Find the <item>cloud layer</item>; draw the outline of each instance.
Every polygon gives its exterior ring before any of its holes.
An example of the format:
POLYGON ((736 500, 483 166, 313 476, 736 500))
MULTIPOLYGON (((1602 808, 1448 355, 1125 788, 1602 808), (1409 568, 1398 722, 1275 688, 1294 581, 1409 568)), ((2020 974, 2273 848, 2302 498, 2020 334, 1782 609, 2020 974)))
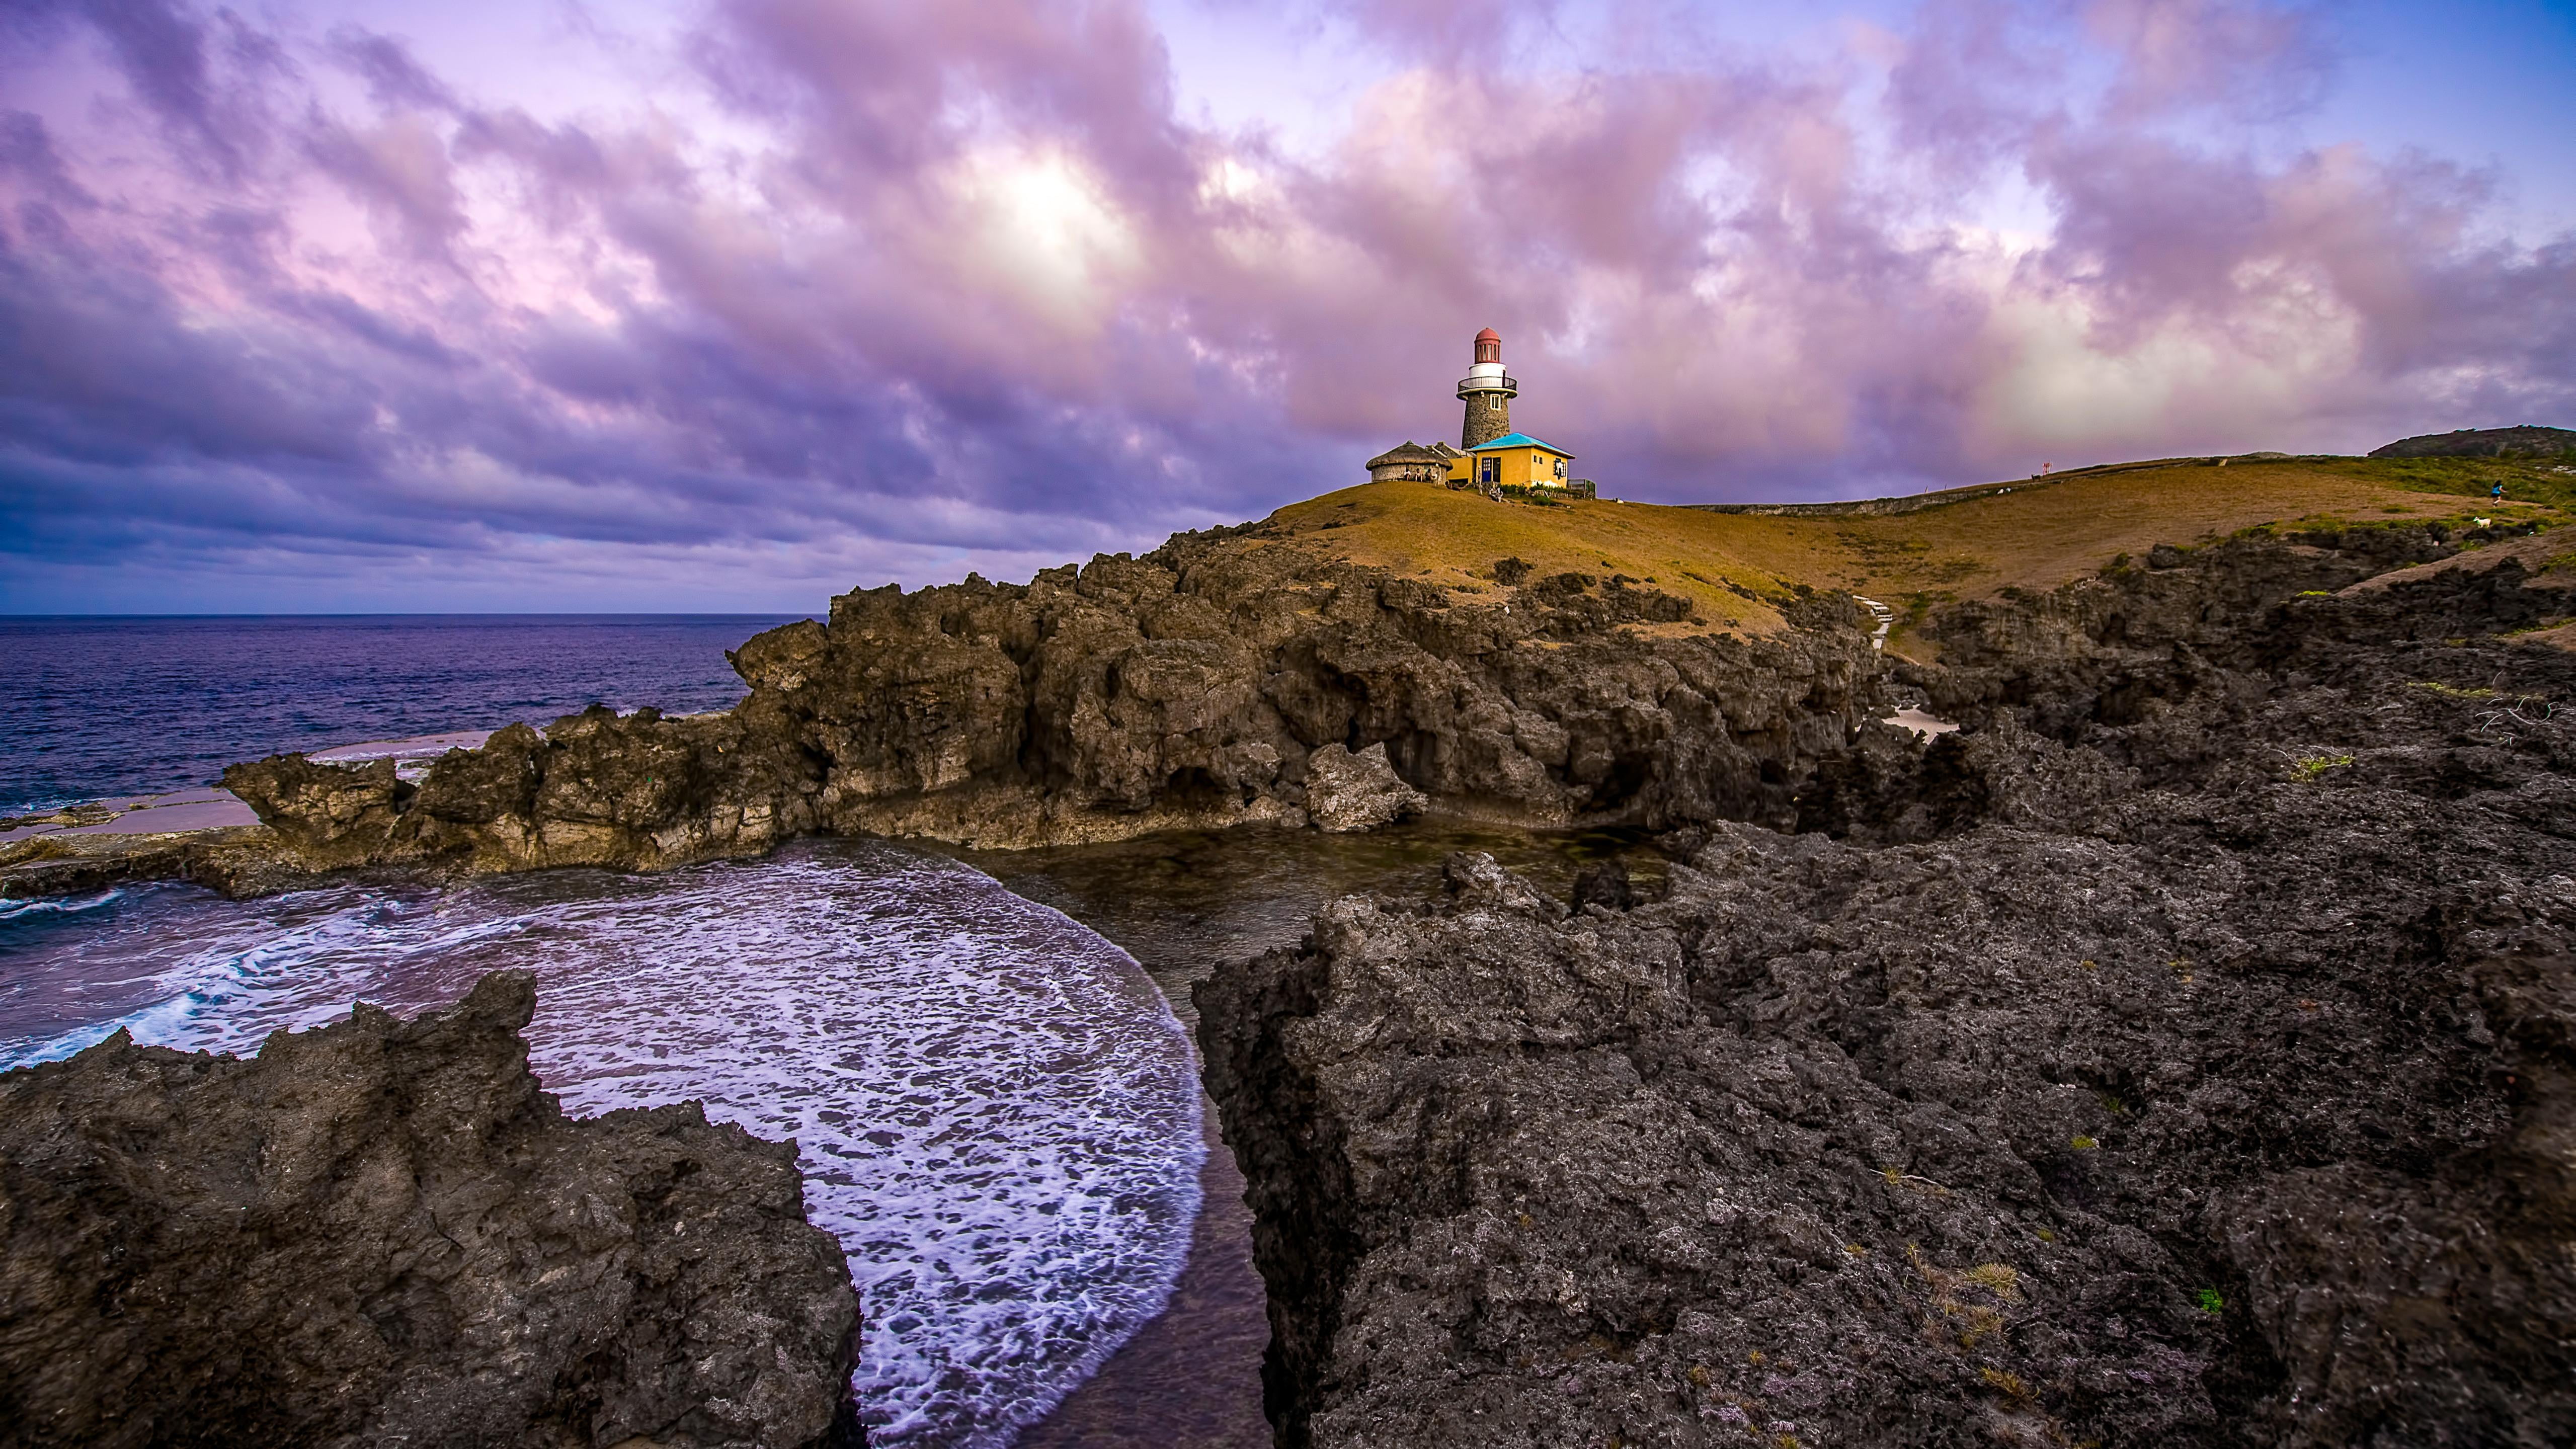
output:
POLYGON ((1468 336, 1494 324, 1525 387, 1516 420, 1571 447, 1612 493, 1673 501, 1856 494, 2025 473, 2042 462, 2263 447, 2360 450, 2409 430, 2576 415, 2576 239, 2513 240, 2486 221, 2499 178, 2425 156, 2286 142, 2284 125, 2335 83, 2335 43, 2312 13, 2230 0, 2099 0, 2073 8, 1937 1, 1892 26, 1850 21, 1830 47, 1730 47, 1643 3, 1598 10, 1422 0, 1314 12, 1376 60, 1319 146, 1195 120, 1152 14, 1134 2, 719 0, 658 42, 597 35, 627 81, 568 107, 437 72, 399 30, 243 17, 174 0, 47 0, 0 25, 0 607, 806 607, 848 585, 1028 570, 1341 486, 1386 442, 1452 433, 1468 336))

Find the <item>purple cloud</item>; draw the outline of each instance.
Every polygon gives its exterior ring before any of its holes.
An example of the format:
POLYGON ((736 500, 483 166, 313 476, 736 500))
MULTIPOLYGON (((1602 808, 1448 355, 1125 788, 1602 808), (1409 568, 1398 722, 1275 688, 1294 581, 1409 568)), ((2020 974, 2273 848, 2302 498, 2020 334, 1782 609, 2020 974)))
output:
POLYGON ((341 26, 260 30, 229 12, 126 0, 23 10, 0 37, 14 100, 0 125, 0 597, 19 607, 221 595, 177 577, 261 579, 244 600, 376 601, 365 580, 402 578, 403 597, 595 599, 600 607, 778 603, 877 578, 999 573, 1235 517, 1357 479, 1358 461, 1398 437, 1447 435, 1467 336, 1494 324, 1525 387, 1518 420, 1572 448, 1613 493, 1663 499, 1846 494, 2010 475, 2048 460, 2264 446, 2363 449, 2405 430, 2563 414, 2576 399, 2576 241, 2499 237, 2486 224, 2496 178, 2424 157, 2295 143, 2275 123, 2331 80, 2335 45, 2310 13, 2214 0, 2099 0, 2077 12, 1938 3, 1898 31, 1854 23, 1829 57, 1691 43, 1572 46, 1584 17, 1563 6, 1324 9, 1387 63, 1357 82, 1334 140, 1302 148, 1189 120, 1165 41, 1140 4, 735 0, 711 8, 630 92, 582 106, 490 95, 391 35, 341 26))

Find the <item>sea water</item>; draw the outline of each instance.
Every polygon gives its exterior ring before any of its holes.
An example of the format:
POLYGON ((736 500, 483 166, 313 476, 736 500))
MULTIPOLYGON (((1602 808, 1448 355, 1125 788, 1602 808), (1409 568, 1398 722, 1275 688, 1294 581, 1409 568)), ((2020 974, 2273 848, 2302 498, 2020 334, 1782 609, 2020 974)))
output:
POLYGON ((0 617, 0 817, 94 799, 206 785, 225 765, 276 753, 525 722, 539 726, 598 701, 625 710, 651 704, 668 715, 727 708, 746 692, 725 652, 785 618, 742 616, 425 615, 314 617, 0 617))
POLYGON ((1160 1308, 1188 1252, 1205 1150, 1190 1051, 1163 996, 1126 953, 1053 909, 1026 901, 970 867, 890 843, 818 841, 758 863, 711 865, 652 878, 567 870, 444 889, 337 888, 237 903, 180 885, 124 889, 64 902, 0 902, 0 1068, 62 1057, 124 1028, 145 1044, 248 1054, 272 1031, 322 1026, 363 998, 406 1015, 457 999, 484 970, 514 966, 538 973, 531 1065, 573 1114, 700 1099, 711 1117, 800 1144, 809 1214, 847 1247, 867 1320, 855 1385, 875 1444, 996 1446, 1044 1414, 1160 1308))

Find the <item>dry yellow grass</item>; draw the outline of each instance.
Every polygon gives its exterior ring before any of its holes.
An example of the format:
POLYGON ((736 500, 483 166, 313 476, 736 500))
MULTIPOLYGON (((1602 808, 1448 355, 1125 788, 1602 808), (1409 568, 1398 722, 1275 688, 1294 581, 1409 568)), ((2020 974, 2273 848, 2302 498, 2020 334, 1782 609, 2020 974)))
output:
POLYGON ((1517 556, 1539 573, 1624 574, 1693 598, 1717 628, 1760 633, 1780 626, 1779 614, 1765 601, 1797 584, 1869 595, 1904 611, 1915 601, 1986 596, 2008 587, 2049 589, 2163 542, 2188 546, 2270 523, 2397 523, 2496 514, 2559 517, 2549 505, 2486 501, 2406 488, 2395 471, 2364 460, 2239 462, 2223 468, 2191 462, 2067 476, 1898 515, 1791 517, 1720 514, 1689 508, 1602 501, 1543 508, 1420 483, 1366 484, 1283 508, 1271 521, 1299 540, 1355 561, 1421 577, 1465 592, 1495 591, 1495 561, 1517 556))
POLYGON ((1753 595, 1777 594, 1789 581, 1742 552, 1740 519, 1689 509, 1583 501, 1556 508, 1488 500, 1477 494, 1423 483, 1387 483, 1356 486, 1282 509, 1271 519, 1300 541, 1356 562, 1425 578, 1465 593, 1501 592, 1493 571, 1497 561, 1514 557, 1531 564, 1539 576, 1575 571, 1601 577, 1621 573, 1694 598, 1703 617, 1720 627, 1762 632, 1780 626, 1779 616, 1770 606, 1725 587, 1731 582, 1753 595))

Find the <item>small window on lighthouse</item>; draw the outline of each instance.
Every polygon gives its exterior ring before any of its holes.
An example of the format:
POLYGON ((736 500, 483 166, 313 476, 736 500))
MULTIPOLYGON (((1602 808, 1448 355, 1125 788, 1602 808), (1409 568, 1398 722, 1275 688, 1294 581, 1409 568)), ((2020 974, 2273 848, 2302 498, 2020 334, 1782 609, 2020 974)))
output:
POLYGON ((1499 394, 1490 394, 1489 399, 1489 410, 1502 410, 1502 400, 1499 394))

